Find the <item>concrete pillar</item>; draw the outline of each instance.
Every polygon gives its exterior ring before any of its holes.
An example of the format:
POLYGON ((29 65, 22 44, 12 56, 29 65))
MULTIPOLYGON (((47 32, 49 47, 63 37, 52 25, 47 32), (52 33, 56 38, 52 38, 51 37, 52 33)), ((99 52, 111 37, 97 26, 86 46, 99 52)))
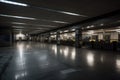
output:
POLYGON ((12 46, 15 41, 15 36, 13 30, 11 33, 11 42, 12 46))
POLYGON ((75 34, 75 47, 81 47, 82 39, 82 30, 80 29, 76 29, 75 34))
POLYGON ((56 36, 57 45, 60 45, 60 32, 58 30, 56 36))
POLYGON ((48 32, 48 43, 51 43, 51 37, 50 39, 51 35, 50 32, 49 34, 48 32))

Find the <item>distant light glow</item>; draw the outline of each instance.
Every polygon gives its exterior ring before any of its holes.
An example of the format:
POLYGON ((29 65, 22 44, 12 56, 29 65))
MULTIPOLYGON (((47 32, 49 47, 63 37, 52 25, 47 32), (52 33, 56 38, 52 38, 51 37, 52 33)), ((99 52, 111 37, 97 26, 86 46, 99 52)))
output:
POLYGON ((18 38, 24 39, 25 37, 25 35, 21 33, 20 33, 16 35, 16 39, 20 39, 18 38))
POLYGON ((35 18, 28 17, 18 16, 10 15, 0 14, 0 16, 5 17, 17 18, 22 19, 35 20, 37 19, 35 18))
POLYGON ((66 37, 68 37, 68 35, 66 34, 63 35, 66 37))
POLYGON ((26 4, 17 2, 5 0, 0 0, 0 2, 9 4, 21 6, 25 6, 25 7, 29 5, 26 4))
POLYGON ((92 25, 90 27, 92 28, 96 26, 92 25))
POLYGON ((69 32, 69 30, 65 30, 64 32, 69 32))
POLYGON ((102 24, 101 22, 100 26, 104 26, 103 22, 102 24))
POLYGON ((116 32, 120 32, 120 29, 116 29, 116 32))
POLYGON ((75 31, 75 29, 72 29, 72 31, 75 31))
POLYGON ((93 31, 88 31, 88 34, 93 34, 95 32, 93 31))
POLYGON ((90 28, 90 26, 85 27, 88 28, 90 28))
POLYGON ((75 35, 75 33, 70 34, 74 37, 75 35))

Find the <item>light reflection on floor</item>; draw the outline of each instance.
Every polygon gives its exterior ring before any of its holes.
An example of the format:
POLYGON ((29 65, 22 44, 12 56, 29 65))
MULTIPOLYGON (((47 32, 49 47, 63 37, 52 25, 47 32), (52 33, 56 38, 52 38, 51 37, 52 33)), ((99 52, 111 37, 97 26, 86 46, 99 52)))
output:
MULTIPOLYGON (((93 50, 83 49, 72 47, 64 46, 60 45, 58 46, 54 44, 37 43, 33 42, 19 42, 21 43, 17 43, 14 49, 15 53, 13 60, 12 60, 10 65, 4 74, 3 79, 4 80, 49 80, 49 76, 47 75, 51 75, 53 80, 70 80, 68 79, 63 78, 63 77, 67 77, 62 75, 62 77, 60 77, 60 72, 65 70, 66 72, 66 69, 71 69, 76 71, 79 70, 83 71, 83 73, 87 73, 87 75, 95 74, 101 74, 96 76, 92 76, 94 77, 98 77, 103 80, 104 77, 103 75, 109 76, 105 78, 105 80, 108 80, 108 78, 113 77, 114 77, 113 74, 116 76, 120 74, 120 55, 115 52, 103 51, 93 50), (99 77, 101 75, 102 74, 103 77, 99 77), (44 77, 48 77, 47 79, 44 77), (113 76, 110 76, 111 75, 113 76)), ((94 80, 96 79, 91 79, 89 78, 85 80, 94 80)), ((84 79, 79 76, 77 78, 84 79)), ((117 76, 117 80, 119 80, 120 78, 118 77, 117 76)), ((82 73, 78 73, 76 74, 80 74, 82 73)), ((73 79, 69 79, 71 80, 73 79)))

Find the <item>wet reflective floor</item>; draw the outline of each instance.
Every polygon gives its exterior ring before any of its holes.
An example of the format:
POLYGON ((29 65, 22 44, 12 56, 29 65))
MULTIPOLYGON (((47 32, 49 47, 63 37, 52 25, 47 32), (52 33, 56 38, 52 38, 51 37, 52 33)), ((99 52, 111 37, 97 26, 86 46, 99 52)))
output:
POLYGON ((9 65, 5 71, 2 76, 2 80, 120 80, 120 54, 119 52, 103 51, 97 50, 83 49, 77 48, 77 49, 73 47, 65 46, 60 45, 58 46, 54 44, 49 44, 34 42, 19 42, 12 48, 4 48, 4 52, 3 50, 2 52, 12 53, 13 57, 9 65))

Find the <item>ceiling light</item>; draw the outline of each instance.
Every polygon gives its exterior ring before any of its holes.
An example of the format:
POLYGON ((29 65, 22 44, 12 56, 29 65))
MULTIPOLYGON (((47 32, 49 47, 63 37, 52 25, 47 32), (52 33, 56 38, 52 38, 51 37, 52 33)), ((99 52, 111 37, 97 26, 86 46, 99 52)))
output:
POLYGON ((72 29, 72 31, 75 31, 75 29, 72 29))
POLYGON ((91 28, 95 27, 93 26, 95 25, 91 25, 91 28))
POLYGON ((93 31, 89 31, 88 34, 93 34, 95 32, 93 31))
POLYGON ((11 26, 14 28, 25 28, 22 26, 11 26))
MULTIPOLYGON (((5 17, 17 18, 21 19, 34 20, 38 20, 50 22, 58 23, 67 24, 69 22, 58 21, 54 21, 42 19, 38 19, 30 17, 17 16, 12 15, 0 14, 0 16, 5 17)), ((53 26, 52 25, 52 27, 53 27, 53 26)))
POLYGON ((120 29, 116 29, 116 32, 120 32, 120 29))
POLYGON ((48 11, 60 13, 69 15, 73 16, 77 16, 88 17, 84 15, 82 15, 75 13, 64 11, 52 9, 47 8, 43 7, 39 7, 33 6, 36 8, 37 8, 48 11))
POLYGON ((22 23, 16 22, 12 22, 12 24, 25 24, 27 23, 22 23))
POLYGON ((67 24, 69 22, 57 21, 51 21, 57 23, 62 23, 67 24))
POLYGON ((10 15, 0 14, 0 16, 5 17, 17 18, 24 19, 33 20, 37 20, 35 18, 27 17, 18 16, 10 15))
POLYGON ((47 28, 35 28, 38 29, 49 29, 47 28))
POLYGON ((88 28, 90 28, 90 26, 85 27, 88 28))
POLYGON ((120 32, 120 30, 119 30, 115 32, 120 32))
MULTIPOLYGON (((34 26, 38 26, 49 27, 55 27, 57 26, 47 25, 36 25, 34 26)), ((31 23, 31 25, 32 25, 32 24, 31 23)))
POLYGON ((16 22, 12 22, 12 24, 16 24, 25 25, 29 25, 38 26, 49 27, 55 27, 57 26, 47 25, 41 25, 29 24, 16 22))
POLYGON ((99 25, 101 26, 105 25, 103 24, 103 23, 99 25))
POLYGON ((26 4, 17 2, 5 0, 0 0, 0 2, 9 4, 21 6, 25 6, 25 7, 29 5, 26 4))
POLYGON ((87 17, 87 16, 74 13, 62 11, 58 11, 61 13, 69 15, 78 16, 87 17))
POLYGON ((69 32, 69 30, 65 30, 64 32, 69 32))
MULTIPOLYGON (((69 12, 65 11, 61 11, 47 8, 41 7, 37 7, 33 6, 36 8, 37 8, 49 11, 56 12, 60 13, 74 16, 79 16, 86 17, 88 16, 78 14, 76 13, 69 12)), ((30 5, 23 3, 17 2, 6 0, 0 0, 0 2, 9 4, 21 6, 26 6, 24 7, 29 6, 30 6, 30 5)))

